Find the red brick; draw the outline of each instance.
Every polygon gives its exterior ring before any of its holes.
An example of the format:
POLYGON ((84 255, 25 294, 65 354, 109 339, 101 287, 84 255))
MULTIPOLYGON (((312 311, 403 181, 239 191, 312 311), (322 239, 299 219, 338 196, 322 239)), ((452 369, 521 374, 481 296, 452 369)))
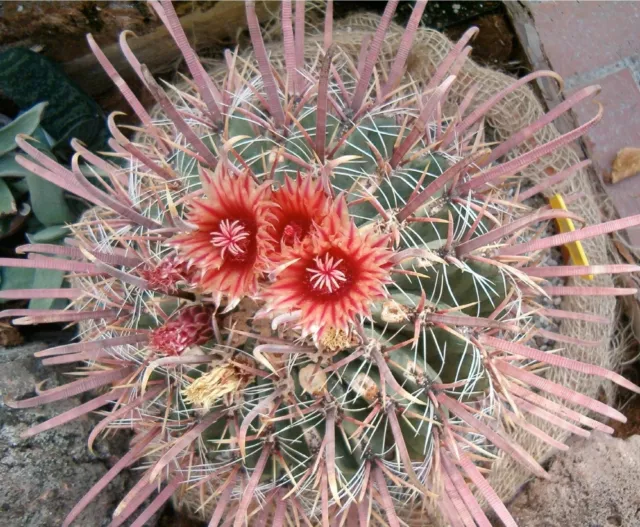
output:
MULTIPOLYGON (((640 92, 628 68, 599 80, 603 90, 596 99, 604 105, 604 117, 585 137, 588 152, 601 179, 605 172, 609 172, 613 161, 618 151, 626 146, 636 147, 640 145, 640 92)), ((621 217, 640 213, 640 175, 636 175, 614 185, 605 185, 606 191, 621 217)), ((596 114, 595 104, 583 103, 574 110, 579 122, 582 125, 596 114)), ((634 245, 640 246, 640 227, 628 230, 631 241, 634 245)))
POLYGON ((529 4, 545 53, 549 59, 554 70, 567 79, 573 75, 586 72, 615 63, 623 59, 640 53, 640 2, 606 1, 602 2, 547 1, 529 4))

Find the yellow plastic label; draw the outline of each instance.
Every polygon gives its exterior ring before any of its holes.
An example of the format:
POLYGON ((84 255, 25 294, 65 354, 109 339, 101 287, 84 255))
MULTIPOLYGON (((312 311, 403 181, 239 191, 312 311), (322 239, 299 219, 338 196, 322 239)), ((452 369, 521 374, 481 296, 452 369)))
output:
MULTIPOLYGON (((564 245, 568 253, 572 264, 579 266, 588 266, 589 264, 585 251, 580 241, 575 241, 564 245)), ((561 233, 571 232, 576 230, 573 221, 569 218, 557 218, 555 221, 561 233)), ((549 198, 550 206, 554 209, 568 210, 563 198, 559 193, 549 198)), ((593 280, 593 275, 583 275, 583 277, 589 280, 593 280)))

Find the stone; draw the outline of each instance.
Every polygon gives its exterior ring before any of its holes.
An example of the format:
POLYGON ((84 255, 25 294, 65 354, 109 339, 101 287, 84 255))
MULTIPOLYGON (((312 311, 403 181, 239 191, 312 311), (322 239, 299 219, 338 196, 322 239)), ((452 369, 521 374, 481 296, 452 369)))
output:
POLYGON ((624 58, 638 55, 640 51, 640 41, 637 37, 638 25, 640 21, 640 4, 636 2, 615 1, 585 2, 526 2, 535 21, 535 27, 542 41, 545 53, 548 57, 555 71, 567 80, 574 75, 586 74, 611 65, 624 58))
POLYGON ((589 439, 573 441, 571 450, 556 457, 549 468, 550 480, 533 480, 510 505, 510 511, 519 527, 631 527, 640 525, 640 494, 637 489, 640 478, 640 435, 634 435, 625 440, 594 432, 589 439))
POLYGON ((620 150, 617 155, 612 165, 612 171, 608 177, 604 176, 607 183, 613 184, 630 177, 640 174, 640 148, 627 147, 620 150))
MULTIPOLYGON (((48 379, 47 388, 65 382, 62 374, 64 370, 45 367, 32 354, 46 346, 42 344, 29 344, 24 346, 0 350, 0 424, 0 480, 2 484, 0 495, 0 524, 13 527, 49 527, 60 525, 67 514, 89 489, 126 451, 128 439, 126 434, 120 433, 95 444, 95 456, 88 451, 87 439, 96 418, 88 416, 28 439, 22 439, 21 435, 25 430, 81 403, 78 397, 32 409, 11 409, 5 404, 6 400, 32 397, 37 384, 48 379)), ((109 525, 113 509, 136 480, 125 472, 119 476, 92 502, 73 525, 99 527, 109 525)))

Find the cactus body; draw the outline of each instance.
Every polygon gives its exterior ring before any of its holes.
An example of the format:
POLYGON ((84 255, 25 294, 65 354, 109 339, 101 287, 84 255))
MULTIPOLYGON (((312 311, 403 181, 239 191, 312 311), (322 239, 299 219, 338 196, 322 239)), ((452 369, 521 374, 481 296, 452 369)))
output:
MULTIPOLYGON (((443 115, 447 95, 464 58, 464 40, 435 74, 431 86, 421 86, 401 76, 425 2, 419 2, 392 64, 375 63, 396 2, 390 2, 379 29, 357 61, 331 43, 330 23, 314 61, 302 56, 304 14, 299 2, 294 31, 291 2, 282 2, 284 60, 270 64, 252 4, 246 6, 255 55, 226 54, 227 71, 210 79, 187 42, 170 2, 153 3, 183 53, 194 81, 190 86, 162 88, 129 52, 131 63, 164 112, 163 119, 152 119, 125 85, 119 86, 140 118, 143 133, 135 143, 124 137, 110 117, 114 150, 130 162, 126 172, 76 145, 78 155, 69 170, 44 157, 22 137, 17 142, 36 162, 18 159, 26 168, 97 205, 74 229, 69 247, 29 245, 22 251, 51 256, 0 262, 9 265, 41 265, 69 271, 74 310, 9 312, 17 324, 57 321, 82 322, 81 342, 41 352, 47 363, 89 362, 91 374, 71 383, 68 394, 109 387, 100 403, 116 402, 91 439, 108 427, 130 426, 137 434, 129 460, 148 458, 141 480, 115 511, 114 526, 122 523, 159 487, 158 496, 136 521, 139 526, 173 494, 197 493, 210 525, 281 524, 300 517, 307 525, 399 525, 421 513, 432 518, 441 513, 451 525, 489 524, 472 490, 474 486, 506 526, 515 524, 483 476, 501 450, 543 477, 545 472, 526 451, 509 439, 500 423, 521 427, 554 445, 557 441, 524 419, 527 413, 570 428, 565 417, 597 429, 609 428, 546 399, 550 394, 616 419, 623 416, 603 404, 544 380, 537 366, 552 365, 604 377, 635 391, 639 389, 615 373, 532 348, 537 317, 576 317, 603 324, 588 315, 541 308, 547 278, 582 273, 636 271, 634 266, 539 267, 542 252, 565 243, 640 223, 639 217, 583 228, 568 236, 537 238, 534 230, 557 218, 580 219, 566 210, 532 210, 509 191, 520 170, 586 131, 601 115, 577 130, 508 162, 485 142, 483 119, 492 101, 470 111, 466 100, 453 115, 443 115), (92 187, 78 169, 79 162, 93 167, 103 181, 92 187)), ((54 388, 13 406, 31 407, 66 395, 54 388)), ((513 148, 537 129, 535 124, 506 145, 513 148)), ((67 421, 67 417, 30 429, 28 435, 67 421)), ((119 79, 98 49, 97 56, 115 81, 119 79)), ((594 93, 590 87, 571 100, 574 105, 594 93)), ((66 519, 70 524, 86 503, 81 503, 66 519)), ((563 335, 544 333, 545 338, 563 343, 563 335)))

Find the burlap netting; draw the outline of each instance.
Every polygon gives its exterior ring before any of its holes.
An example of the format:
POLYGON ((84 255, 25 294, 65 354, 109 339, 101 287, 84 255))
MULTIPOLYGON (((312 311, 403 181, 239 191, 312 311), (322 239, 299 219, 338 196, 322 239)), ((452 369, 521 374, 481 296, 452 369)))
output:
MULTIPOLYGON (((561 321, 560 330, 564 335, 602 342, 596 347, 564 346, 563 356, 612 369, 619 366, 621 354, 614 337, 619 322, 615 299, 611 297, 566 297, 561 307, 566 310, 603 315, 615 321, 610 325, 599 325, 573 320, 561 321)), ((533 122, 545 112, 530 87, 522 87, 508 95, 487 112, 485 124, 495 139, 503 140, 533 122)), ((449 92, 448 106, 453 109, 460 102, 471 85, 477 84, 478 90, 469 111, 514 82, 513 78, 467 60, 449 92)), ((452 48, 452 43, 446 36, 434 30, 420 29, 417 33, 407 63, 407 73, 419 84, 426 84, 442 60, 452 48)), ((356 62, 363 38, 373 33, 380 23, 380 16, 371 14, 356 14, 334 22, 333 41, 356 62)), ((600 223, 602 219, 596 196, 596 188, 584 170, 566 182, 552 189, 566 196, 580 194, 581 198, 570 204, 570 209, 585 218, 588 224, 600 223)), ((489 479, 492 486, 506 503, 531 476, 528 471, 507 456, 502 456, 494 465, 489 479)), ((604 396, 611 402, 614 394, 612 385, 597 378, 549 367, 546 374, 548 379, 595 398, 604 396)), ((523 171, 521 176, 523 184, 536 182, 575 164, 580 160, 573 147, 563 147, 523 171)), ((510 431, 513 438, 541 462, 554 453, 552 448, 521 429, 510 431)), ((583 242, 590 263, 603 264, 610 262, 609 241, 603 237, 583 242)), ((404 28, 393 23, 385 37, 381 62, 389 65, 395 56, 404 28)), ((548 125, 535 135, 535 141, 531 141, 510 153, 513 157, 560 136, 554 125, 548 125)), ((277 22, 269 28, 267 46, 272 60, 276 63, 283 61, 281 38, 277 22)), ((315 60, 323 38, 319 31, 312 31, 305 40, 305 56, 310 60, 315 60)), ((547 422, 529 417, 534 424, 555 438, 564 441, 569 434, 550 426, 547 422)), ((575 280, 586 285, 613 286, 610 276, 596 276, 593 281, 575 280)), ((204 61, 214 77, 220 75, 224 67, 219 61, 204 61)), ((183 495, 182 506, 193 511, 198 507, 183 495)))

